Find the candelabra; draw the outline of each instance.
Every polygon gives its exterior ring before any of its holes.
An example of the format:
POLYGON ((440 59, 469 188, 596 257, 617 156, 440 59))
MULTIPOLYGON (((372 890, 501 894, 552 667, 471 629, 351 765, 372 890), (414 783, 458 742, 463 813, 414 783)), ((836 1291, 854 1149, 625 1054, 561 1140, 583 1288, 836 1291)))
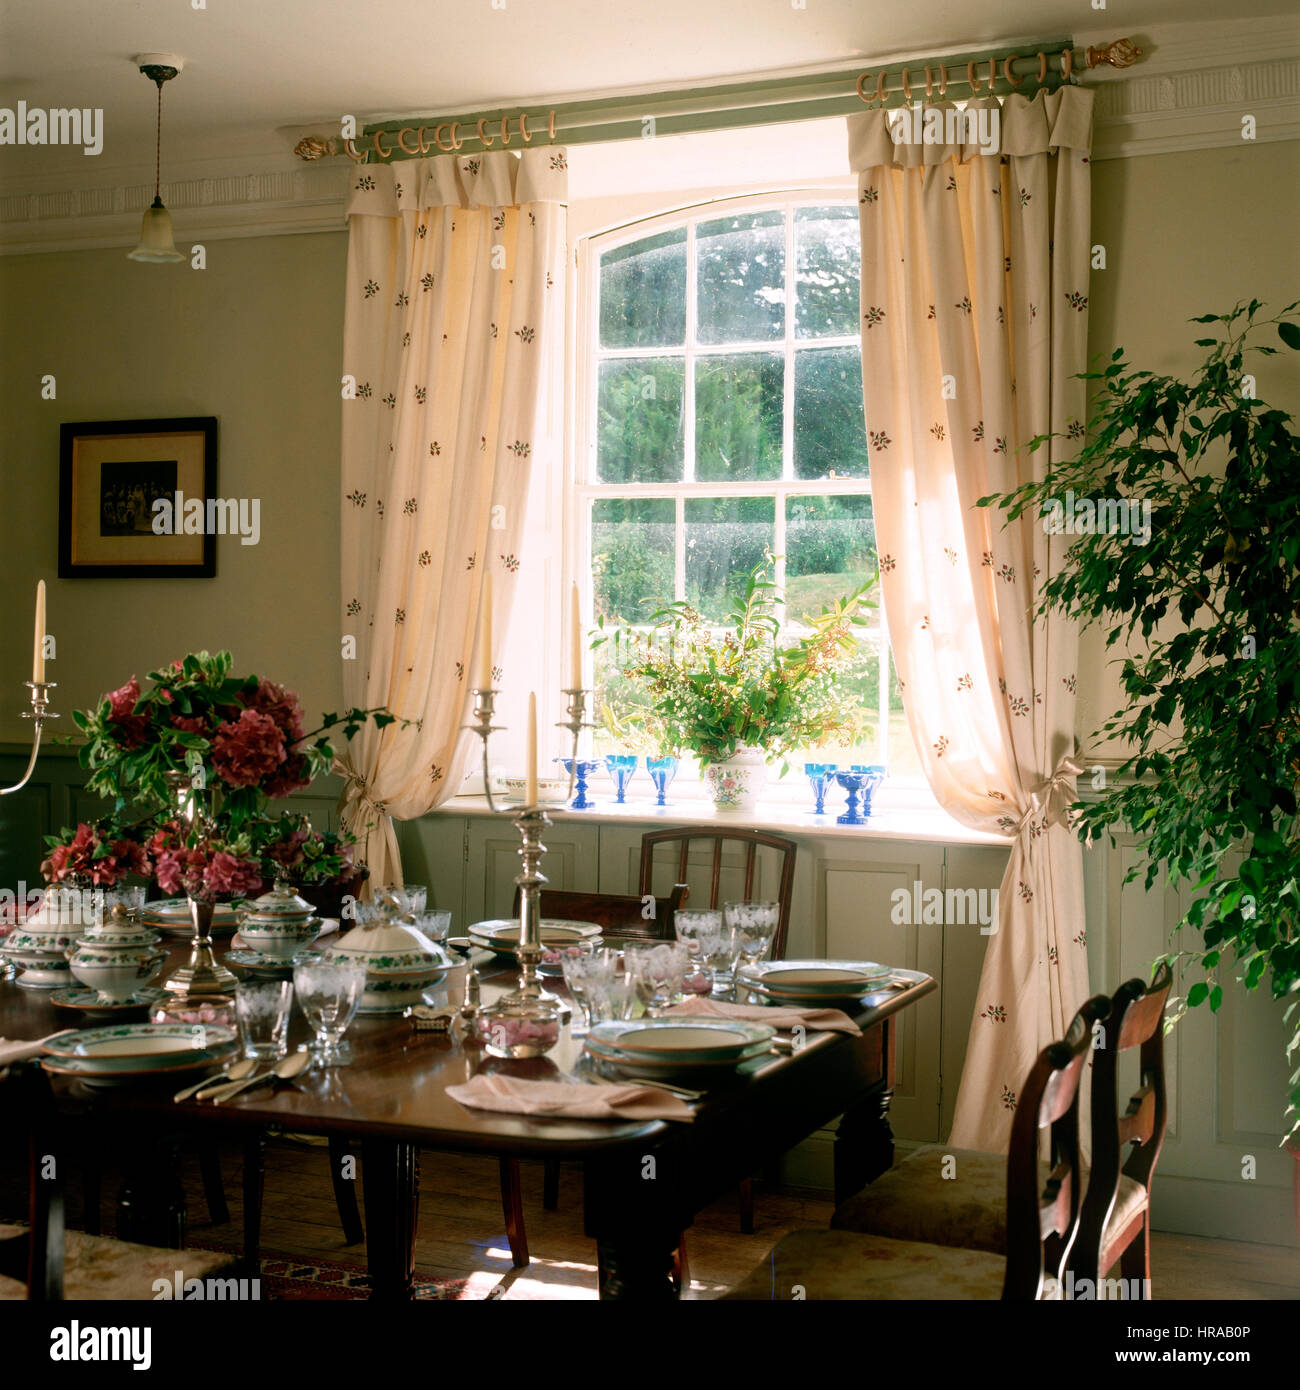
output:
MULTIPOLYGON (((474 723, 468 726, 482 739, 482 763, 485 789, 491 813, 511 816, 521 838, 522 871, 515 880, 520 890, 519 978, 516 988, 486 1007, 479 1004, 480 982, 472 960, 468 958, 462 1017, 472 1022, 489 1053, 503 1057, 522 1058, 542 1056, 557 1042, 562 1025, 569 1015, 567 1004, 544 989, 538 968, 542 956, 540 892, 547 880, 539 867, 546 848, 541 838, 551 821, 540 805, 499 806, 494 798, 489 767, 489 738, 501 728, 493 724, 497 689, 472 689, 474 723)), ((556 725, 572 734, 572 754, 568 797, 572 795, 579 739, 584 728, 591 727, 585 719, 588 691, 578 688, 565 690, 567 720, 556 725)))
POLYGON ((39 751, 43 727, 46 720, 59 718, 58 714, 48 710, 48 692, 56 688, 57 682, 24 682, 31 691, 31 712, 23 711, 21 717, 34 720, 33 743, 27 766, 21 779, 13 786, 0 788, 0 796, 20 791, 28 782, 34 770, 39 751))

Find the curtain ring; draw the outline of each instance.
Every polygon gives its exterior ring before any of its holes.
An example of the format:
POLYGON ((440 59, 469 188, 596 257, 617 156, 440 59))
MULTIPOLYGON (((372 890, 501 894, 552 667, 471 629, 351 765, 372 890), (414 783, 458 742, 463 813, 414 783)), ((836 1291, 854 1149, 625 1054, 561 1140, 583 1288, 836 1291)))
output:
POLYGON ((1048 62, 1046 53, 1040 50, 1038 54, 1039 66, 1037 77, 1037 84, 1041 86, 1045 84, 1048 70, 1048 62))
POLYGON ((477 124, 477 132, 479 140, 485 150, 491 148, 495 141, 485 133, 485 119, 480 119, 477 124))
POLYGON ((352 161, 360 163, 368 159, 366 154, 357 152, 352 138, 344 138, 342 142, 346 153, 352 161))
POLYGON ((939 63, 940 73, 940 84, 939 89, 940 97, 943 98, 946 94, 946 90, 948 83, 948 77, 946 65, 939 63))
POLYGON ((997 73, 996 59, 992 57, 988 61, 988 89, 989 95, 993 95, 996 83, 997 73))
POLYGON ((511 138, 509 128, 509 117, 503 115, 501 122, 501 142, 503 146, 509 146, 511 138))
POLYGON ((967 63, 967 81, 973 95, 978 95, 983 81, 976 75, 974 60, 967 63))
POLYGON ((553 108, 549 111, 548 120, 548 138, 553 141, 555 138, 555 112, 553 108))
POLYGON ((906 102, 910 103, 912 99, 908 68, 903 67, 901 77, 903 94, 906 102))
POLYGON ((1071 81, 1073 66, 1073 50, 1068 48, 1060 54, 1061 66, 1061 74, 1063 82, 1067 82, 1071 81))
POLYGON ((1017 78, 1013 75, 1012 68, 1013 58, 1009 55, 1004 61, 1003 66, 1003 71, 1005 79, 1012 88, 1018 88, 1024 81, 1023 77, 1017 78))
POLYGON ((448 128, 448 123, 439 123, 435 129, 435 141, 439 149, 451 153, 455 147, 448 143, 444 143, 443 131, 448 128))
POLYGON ((373 135, 372 143, 375 151, 381 159, 386 159, 390 156, 391 150, 386 150, 380 146, 380 138, 385 133, 381 130, 376 130, 373 135))
POLYGON ((462 139, 458 137, 457 133, 459 122, 452 122, 449 138, 451 142, 453 151, 458 151, 464 143, 462 139))
POLYGON ((927 100, 932 99, 933 91, 930 65, 926 64, 924 69, 926 96, 927 100))
POLYGON ((856 86, 857 94, 860 100, 868 104, 874 99, 864 95, 864 84, 871 75, 868 73, 863 73, 858 76, 856 86))
POLYGON ((422 125, 417 129, 417 143, 419 148, 419 152, 423 155, 429 154, 431 148, 427 141, 425 134, 426 127, 422 125))
POLYGON ((407 127, 399 130, 397 137, 397 142, 401 150, 408 155, 418 155, 420 152, 418 144, 413 148, 406 145, 404 138, 405 134, 412 131, 412 128, 407 127))
POLYGON ((527 124, 527 112, 521 112, 519 118, 520 133, 525 145, 529 144, 532 138, 528 131, 527 124))

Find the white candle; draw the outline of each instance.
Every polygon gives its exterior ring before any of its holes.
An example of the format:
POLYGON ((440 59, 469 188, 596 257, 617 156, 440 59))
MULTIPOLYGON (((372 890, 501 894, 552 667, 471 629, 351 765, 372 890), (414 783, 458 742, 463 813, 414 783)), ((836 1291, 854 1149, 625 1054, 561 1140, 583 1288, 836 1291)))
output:
POLYGON ((481 610, 479 648, 475 689, 484 690, 493 688, 492 671, 492 578, 489 570, 484 576, 480 602, 481 610))
POLYGON ((46 617, 45 610, 45 583, 40 579, 37 586, 36 596, 33 671, 32 680, 34 684, 44 683, 45 678, 44 642, 46 617))
POLYGON ((583 686, 582 626, 578 583, 574 582, 571 589, 571 655, 569 689, 576 690, 583 686))
POLYGON ((538 768, 536 694, 530 691, 528 707, 526 775, 525 804, 530 807, 538 805, 538 768))

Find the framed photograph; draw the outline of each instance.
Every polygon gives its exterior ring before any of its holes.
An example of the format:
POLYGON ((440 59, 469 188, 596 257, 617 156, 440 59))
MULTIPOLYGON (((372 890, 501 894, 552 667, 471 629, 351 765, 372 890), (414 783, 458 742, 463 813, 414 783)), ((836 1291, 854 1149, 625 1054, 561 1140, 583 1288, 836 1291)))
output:
POLYGON ((60 445, 59 578, 210 577, 215 575, 216 529, 205 524, 217 486, 217 422, 215 416, 62 424, 60 445))

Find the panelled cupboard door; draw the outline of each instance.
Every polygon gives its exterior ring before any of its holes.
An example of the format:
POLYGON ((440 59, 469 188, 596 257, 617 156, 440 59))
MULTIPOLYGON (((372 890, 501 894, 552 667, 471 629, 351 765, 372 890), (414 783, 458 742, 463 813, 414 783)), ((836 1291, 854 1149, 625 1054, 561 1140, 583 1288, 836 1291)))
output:
POLYGON ((399 848, 402 856, 403 876, 406 881, 426 884, 429 890, 428 905, 430 909, 449 910, 452 914, 452 935, 462 935, 470 921, 479 919, 467 917, 465 898, 467 872, 466 849, 468 822, 467 817, 444 814, 433 814, 410 821, 396 823, 399 848))
MULTIPOLYGON (((516 887, 515 880, 521 870, 519 834, 508 817, 476 816, 468 818, 465 905, 467 923, 510 916, 516 887)), ((598 892, 599 827, 594 823, 582 823, 568 819, 552 823, 543 836, 546 852, 541 866, 551 888, 587 892, 598 892)))
POLYGON ((890 1119, 896 1138, 902 1141, 932 1142, 939 1138, 940 1080, 940 1029, 942 992, 942 928, 910 922, 915 883, 941 887, 944 854, 940 846, 915 842, 861 842, 831 839, 809 847, 813 897, 811 936, 815 955, 847 959, 868 959, 929 974, 939 980, 941 988, 901 1014, 895 1032, 897 1043, 895 1086, 890 1119))
POLYGON ((984 930, 996 922, 996 894, 1007 864, 1009 849, 979 846, 948 846, 944 852, 945 915, 952 918, 942 926, 943 954, 940 983, 942 999, 941 1064, 944 1090, 939 1132, 944 1139, 950 1134, 973 1016, 976 1009, 979 979, 990 936, 984 930), (970 920, 971 890, 975 890, 976 921, 970 920))

